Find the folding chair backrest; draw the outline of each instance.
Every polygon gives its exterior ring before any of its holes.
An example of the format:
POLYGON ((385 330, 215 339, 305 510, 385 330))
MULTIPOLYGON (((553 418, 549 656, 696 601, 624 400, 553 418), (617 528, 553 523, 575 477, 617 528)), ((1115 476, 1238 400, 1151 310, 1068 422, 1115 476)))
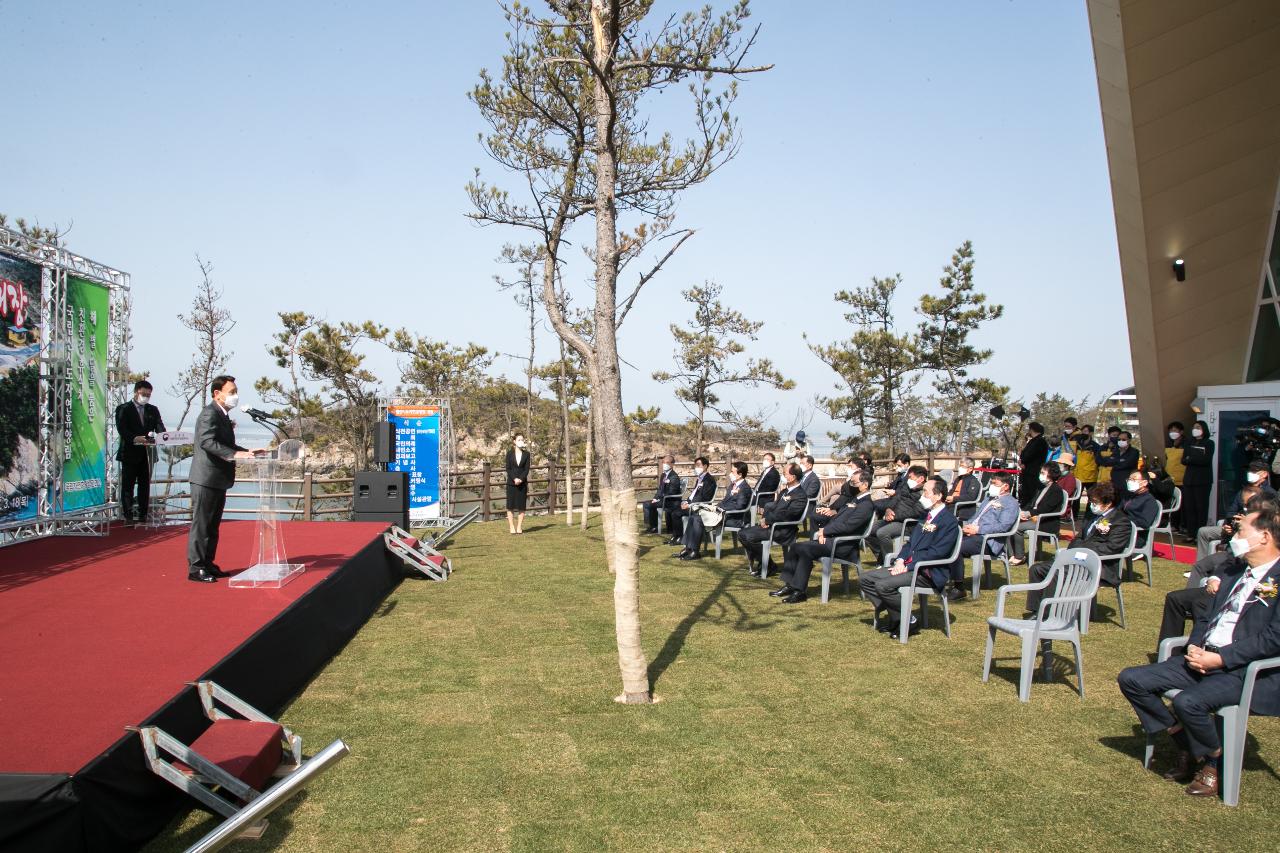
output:
POLYGON ((1088 549, 1063 548, 1058 551, 1050 574, 1056 574, 1056 583, 1052 598, 1076 598, 1076 601, 1054 601, 1046 611, 1043 626, 1051 630, 1062 629, 1074 623, 1084 602, 1093 597, 1097 593, 1101 571, 1101 561, 1096 553, 1088 549))

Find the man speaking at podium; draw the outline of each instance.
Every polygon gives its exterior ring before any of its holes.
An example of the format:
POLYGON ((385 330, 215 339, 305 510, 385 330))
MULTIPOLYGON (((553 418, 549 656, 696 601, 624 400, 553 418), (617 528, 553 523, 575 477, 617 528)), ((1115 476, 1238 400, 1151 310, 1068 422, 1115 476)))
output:
POLYGON ((233 423, 228 413, 239 405, 238 390, 233 376, 221 375, 214 378, 210 385, 213 401, 203 409, 197 418, 194 433, 194 450, 189 473, 192 508, 192 522, 188 545, 189 581, 212 583, 218 578, 229 576, 214 563, 227 491, 235 484, 235 459, 254 459, 255 453, 236 444, 233 423))

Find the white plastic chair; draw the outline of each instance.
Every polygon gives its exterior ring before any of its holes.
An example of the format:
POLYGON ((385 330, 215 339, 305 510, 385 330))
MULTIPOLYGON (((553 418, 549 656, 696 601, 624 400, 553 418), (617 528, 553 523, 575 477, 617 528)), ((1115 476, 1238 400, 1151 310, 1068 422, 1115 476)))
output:
MULTIPOLYGON (((1118 612, 1122 629, 1127 628, 1124 601, 1121 587, 1125 579, 1125 572, 1124 568, 1137 552, 1137 542, 1140 530, 1137 525, 1131 524, 1131 533, 1129 543, 1125 551, 1119 554, 1110 556, 1100 556, 1100 560, 1103 564, 1114 561, 1118 562, 1117 573, 1119 580, 1114 585, 1104 580, 1100 580, 1100 585, 1114 588, 1116 592, 1118 612)), ((1081 613, 1081 632, 1087 635, 1089 623, 1089 612, 1086 610, 1081 613)))
POLYGON ((882 561, 882 567, 889 567, 899 551, 900 551, 909 537, 911 532, 911 527, 920 520, 912 518, 901 522, 902 526, 902 530, 899 535, 895 537, 890 548, 885 554, 882 561))
MULTIPOLYGON (((1027 550, 1026 551, 1028 563, 1035 562, 1038 551, 1038 539, 1043 538, 1052 541, 1055 550, 1060 546, 1058 534, 1039 530, 1039 525, 1025 532, 1027 550)), ((1066 505, 1063 509, 1052 513, 1048 512, 1039 514, 1040 521, 1047 519, 1059 519, 1055 529, 1060 528, 1062 516, 1066 513, 1066 505)))
POLYGON ((1083 484, 1077 480, 1072 494, 1068 497, 1068 501, 1067 505, 1070 509, 1070 520, 1072 527, 1074 533, 1078 534, 1079 501, 1083 495, 1083 484))
POLYGON ((1182 493, 1180 487, 1175 487, 1171 504, 1167 509, 1162 509, 1160 516, 1156 525, 1153 529, 1152 539, 1154 540, 1154 534, 1163 533, 1169 536, 1171 558, 1175 553, 1174 534, 1172 523, 1172 517, 1180 510, 1182 501, 1182 493))
POLYGON ((972 558, 972 588, 971 595, 974 600, 979 599, 981 582, 985 576, 989 579, 991 569, 989 563, 998 560, 1002 561, 1006 577, 1006 583, 1012 583, 1009 557, 1011 552, 1012 540, 1018 533, 1019 521, 1015 519, 1014 527, 1008 531, 982 534, 982 541, 980 549, 972 558), (991 555, 988 550, 988 544, 993 541, 1004 541, 1004 546, 999 555, 991 555))
POLYGON ((1079 616, 1096 594, 1100 581, 1101 563, 1096 553, 1088 549, 1063 549, 1058 552, 1046 578, 1042 582, 1004 586, 997 591, 997 602, 994 615, 988 618, 988 634, 982 679, 984 683, 989 680, 996 634, 1003 631, 1021 639, 1021 665, 1019 687, 1019 700, 1027 703, 1034 674, 1034 661, 1038 647, 1042 652, 1043 675, 1046 681, 1051 677, 1052 640, 1063 640, 1071 643, 1074 652, 1079 695, 1083 700, 1084 692, 1079 616), (1042 599, 1036 617, 1032 619, 1017 619, 1004 617, 1005 598, 1012 593, 1046 589, 1054 583, 1054 595, 1042 599))
MULTIPOLYGON (((961 530, 957 528, 956 541, 949 557, 930 561, 922 561, 913 564, 911 583, 900 588, 899 629, 898 635, 900 644, 908 643, 912 598, 919 597, 921 628, 928 628, 928 612, 926 602, 928 596, 935 595, 939 597, 942 605, 944 622, 943 629, 947 639, 951 637, 948 599, 943 590, 935 589, 932 585, 918 586, 918 576, 921 569, 934 566, 952 566, 958 558, 964 536, 961 530)), ((873 628, 878 624, 878 610, 873 616, 873 628)))
MULTIPOLYGON (((1263 671, 1280 667, 1280 657, 1273 657, 1252 662, 1246 667, 1239 704, 1221 707, 1216 713, 1221 719, 1223 732, 1222 743, 1223 752, 1219 763, 1220 773, 1220 790, 1225 806, 1238 806, 1240 785, 1248 722, 1254 688, 1258 674, 1263 671)), ((1186 636, 1166 639, 1159 644, 1158 663, 1167 660, 1175 649, 1185 648, 1190 638, 1186 636)), ((1154 751, 1154 740, 1148 733, 1144 752, 1143 767, 1149 767, 1154 751)), ((1170 690, 1164 693, 1165 699, 1171 699, 1182 691, 1170 690)))
MULTIPOLYGON (((849 565, 854 566, 859 580, 859 585, 861 590, 861 571, 860 550, 875 523, 876 519, 873 512, 864 529, 860 533, 831 538, 826 541, 831 546, 829 554, 821 558, 822 572, 821 603, 828 603, 830 582, 833 566, 837 564, 841 566, 843 577, 843 590, 847 595, 850 591, 849 580, 849 565), (836 557, 837 547, 850 542, 857 542, 858 548, 852 560, 836 557)), ((865 600, 866 596, 863 591, 860 596, 865 600)))

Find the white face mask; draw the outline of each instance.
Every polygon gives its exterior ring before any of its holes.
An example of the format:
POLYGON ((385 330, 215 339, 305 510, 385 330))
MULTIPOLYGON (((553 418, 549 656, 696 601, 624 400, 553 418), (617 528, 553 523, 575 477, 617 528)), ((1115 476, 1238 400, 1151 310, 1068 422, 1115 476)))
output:
POLYGON ((1104 512, 1103 507, 1095 503, 1090 503, 1089 508, 1091 513, 1095 515, 1100 515, 1104 512))
POLYGON ((1124 440, 1117 440, 1117 446, 1123 450, 1129 446, 1129 442, 1124 440))
POLYGON ((922 482, 912 479, 908 479, 908 486, 910 490, 916 490, 922 487, 922 482))
POLYGON ((971 469, 964 467, 959 467, 958 472, 959 476, 967 476, 971 471, 971 469))
POLYGON ((1142 484, 1138 481, 1128 480, 1126 482, 1126 487, 1129 492, 1137 492, 1142 484))
POLYGON ((515 447, 522 449, 526 446, 526 442, 522 439, 518 439, 515 443, 515 447))
POLYGON ((1252 483, 1256 483, 1260 481, 1263 477, 1263 472, 1250 472, 1247 476, 1248 482, 1252 483))
POLYGON ((1243 539, 1238 536, 1233 536, 1229 541, 1229 546, 1232 553, 1237 558, 1242 557, 1254 547, 1249 543, 1247 539, 1243 539))
POLYGON ((138 403, 144 405, 148 404, 151 398, 149 394, 139 394, 135 397, 138 403))
POLYGON ((899 474, 905 473, 907 469, 907 466, 898 466, 896 469, 899 474))
POLYGON ((1050 481, 1050 477, 1044 473, 1039 476, 1039 482, 1042 484, 1048 484, 1050 481))
POLYGON ((922 495, 919 499, 919 503, 926 511, 931 509, 935 505, 936 501, 933 497, 922 495))
POLYGON ((993 484, 988 487, 988 493, 991 498, 995 498, 999 497, 1001 493, 1000 486, 993 484))
POLYGON ((239 403, 239 396, 237 392, 226 396, 224 403, 224 408, 230 410, 238 407, 239 403))
POLYGON ((1199 428, 1193 428, 1191 433, 1193 437, 1198 438, 1203 437, 1203 430, 1199 428))
POLYGON ((739 479, 736 472, 730 472, 729 477, 730 483, 736 483, 739 479))
POLYGON ((1169 431, 1168 435, 1171 441, 1177 441, 1180 437, 1182 433, 1175 431, 1169 431))
POLYGON ((694 472, 696 476, 700 476, 704 473, 704 469, 700 467, 695 467, 694 472))
POLYGON ((671 466, 667 463, 663 463, 662 468, 663 472, 667 472, 671 470, 671 466))

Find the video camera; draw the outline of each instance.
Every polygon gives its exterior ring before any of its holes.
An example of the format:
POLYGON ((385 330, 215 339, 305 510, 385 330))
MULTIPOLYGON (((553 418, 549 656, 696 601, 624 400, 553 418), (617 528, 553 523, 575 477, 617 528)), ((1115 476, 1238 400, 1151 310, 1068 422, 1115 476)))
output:
POLYGON ((1270 465, 1280 449, 1280 422, 1273 418, 1264 418, 1256 423, 1240 427, 1236 432, 1235 438, 1237 445, 1248 457, 1250 461, 1260 460, 1270 465))

